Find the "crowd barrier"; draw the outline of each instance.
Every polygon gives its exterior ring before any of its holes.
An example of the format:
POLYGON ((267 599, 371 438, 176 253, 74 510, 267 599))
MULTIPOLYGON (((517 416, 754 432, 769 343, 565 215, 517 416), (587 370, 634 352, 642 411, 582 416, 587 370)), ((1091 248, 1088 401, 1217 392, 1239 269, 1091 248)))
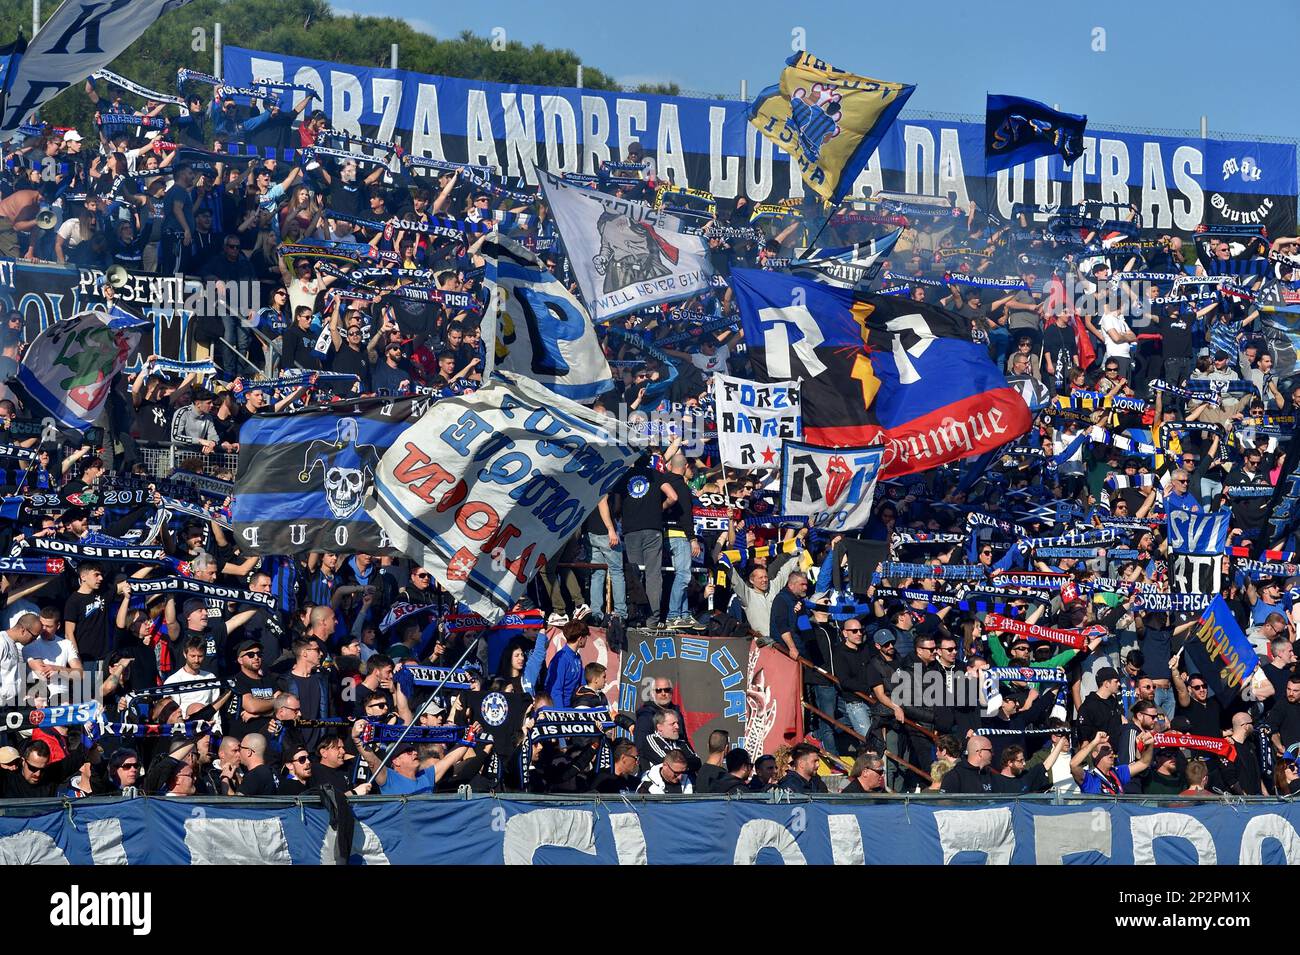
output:
MULTIPOLYGON (((1108 864, 1131 865, 1300 864, 1300 808, 1285 800, 1214 801, 1076 798, 1062 804, 1049 798, 991 802, 979 797, 812 798, 783 801, 773 794, 738 798, 684 797, 631 798, 443 796, 353 799, 355 818, 352 864, 868 864, 1108 864)), ((332 864, 337 850, 327 810, 315 799, 250 800, 244 799, 91 798, 77 801, 9 801, 0 806, 0 863, 12 865, 332 864)))

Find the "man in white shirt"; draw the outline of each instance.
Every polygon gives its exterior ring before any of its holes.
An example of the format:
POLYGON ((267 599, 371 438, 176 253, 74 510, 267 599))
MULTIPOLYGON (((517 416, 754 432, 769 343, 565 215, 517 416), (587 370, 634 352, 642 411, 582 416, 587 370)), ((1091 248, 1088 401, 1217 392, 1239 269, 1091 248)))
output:
POLYGON ((33 640, 24 647, 23 656, 28 670, 47 683, 48 690, 47 701, 51 706, 69 702, 69 680, 74 674, 79 678, 84 670, 75 644, 56 629, 39 625, 39 639, 33 640))
POLYGON ((1107 310, 1101 317, 1099 328, 1105 338, 1105 358, 1107 362, 1114 362, 1119 368, 1120 377, 1129 378, 1132 369, 1131 346, 1138 339, 1119 310, 1107 310))
MULTIPOLYGON (((206 656, 206 641, 201 637, 195 636, 188 639, 184 646, 184 666, 170 675, 164 682, 164 686, 194 681, 215 679, 214 675, 201 669, 202 664, 206 656)), ((221 694, 219 689, 214 687, 210 689, 180 692, 170 695, 178 707, 182 719, 187 719, 191 710, 196 704, 201 707, 215 703, 221 694)))
POLYGON ((41 631, 39 618, 34 612, 21 615, 6 632, 0 632, 0 705, 11 706, 21 704, 24 696, 25 676, 26 671, 23 648, 39 637, 41 631))

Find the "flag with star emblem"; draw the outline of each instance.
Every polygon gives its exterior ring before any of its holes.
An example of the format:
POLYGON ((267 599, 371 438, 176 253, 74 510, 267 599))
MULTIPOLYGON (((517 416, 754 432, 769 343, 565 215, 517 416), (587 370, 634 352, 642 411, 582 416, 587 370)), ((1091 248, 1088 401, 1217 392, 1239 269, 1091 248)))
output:
POLYGON ((783 439, 798 439, 801 435, 799 387, 798 382, 786 381, 759 383, 714 373, 714 391, 720 457, 722 464, 748 469, 759 467, 774 467, 778 460, 783 439))
POLYGON ((750 361, 758 381, 800 380, 802 431, 807 442, 824 447, 859 447, 884 443, 883 477, 897 477, 989 451, 1024 435, 1033 423, 1028 407, 991 360, 983 346, 971 340, 967 321, 940 307, 896 297, 864 294, 785 274, 733 268, 731 282, 740 311, 750 361))

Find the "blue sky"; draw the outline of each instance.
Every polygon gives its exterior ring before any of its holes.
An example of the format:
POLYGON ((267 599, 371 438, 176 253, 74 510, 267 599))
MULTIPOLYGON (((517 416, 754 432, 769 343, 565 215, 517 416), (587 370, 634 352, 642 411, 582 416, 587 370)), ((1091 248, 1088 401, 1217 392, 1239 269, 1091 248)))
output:
POLYGON ((1089 116, 1090 121, 1153 128, 1196 129, 1204 112, 1213 131, 1300 137, 1300 84, 1294 75, 1295 45, 1300 33, 1300 4, 1294 0, 1182 0, 1086 0, 974 0, 827 0, 798 4, 768 0, 664 0, 643 4, 556 0, 510 0, 444 5, 418 0, 332 0, 336 10, 401 17, 417 29, 445 38, 467 29, 486 36, 499 26, 510 40, 574 50, 586 64, 608 72, 622 82, 677 82, 683 89, 739 95, 740 81, 746 79, 750 96, 776 80, 796 28, 803 28, 807 49, 843 69, 918 86, 909 105, 918 110, 983 114, 986 91, 1022 94, 1089 116), (1105 52, 1093 51, 1095 27, 1104 30, 1105 52))

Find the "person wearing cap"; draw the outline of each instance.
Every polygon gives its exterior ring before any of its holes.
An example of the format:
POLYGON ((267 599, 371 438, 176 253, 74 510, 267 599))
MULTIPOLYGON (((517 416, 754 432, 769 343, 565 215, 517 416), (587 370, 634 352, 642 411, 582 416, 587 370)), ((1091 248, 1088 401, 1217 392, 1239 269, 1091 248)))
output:
MULTIPOLYGON (((804 654, 813 667, 802 667, 805 697, 811 697, 817 708, 829 718, 836 718, 839 692, 830 677, 823 675, 823 670, 832 677, 836 675, 836 648, 841 644, 841 636, 830 616, 830 608, 836 601, 833 593, 829 590, 813 595, 806 603, 810 611, 811 625, 804 633, 804 654)), ((813 733, 828 755, 838 755, 833 724, 819 717, 817 726, 813 733)), ((852 620, 845 624, 861 627, 860 621, 852 620)), ((859 648, 863 641, 858 637, 859 648)))
MULTIPOLYGON (((871 706, 872 725, 869 745, 878 753, 889 752, 899 755, 902 740, 900 732, 904 724, 905 715, 902 706, 894 700, 895 676, 898 668, 897 651, 898 636, 891 627, 885 626, 877 629, 872 638, 875 651, 867 666, 866 681, 869 688, 868 693, 873 699, 871 706)), ((889 780, 892 785, 897 782, 897 778, 889 780)))
POLYGON ((1155 748, 1151 746, 1152 733, 1141 733, 1137 741, 1142 755, 1136 760, 1125 765, 1118 765, 1118 757, 1106 733, 1098 731, 1073 757, 1070 764, 1073 776, 1084 794, 1101 795, 1119 795, 1125 793, 1135 777, 1145 772, 1150 766, 1154 757, 1155 748), (1088 758, 1092 758, 1092 766, 1087 766, 1088 758))
POLYGON ((381 768, 382 757, 370 746, 360 742, 360 735, 364 727, 359 721, 353 728, 353 738, 358 741, 358 750, 370 769, 373 783, 378 785, 383 795, 411 795, 434 792, 440 779, 453 767, 474 752, 471 746, 456 746, 432 764, 422 769, 417 745, 407 740, 396 745, 387 764, 381 768))
POLYGON ((1274 615, 1282 617, 1282 628, 1276 633, 1289 632, 1287 621, 1290 600, 1283 595, 1282 581, 1276 578, 1267 578, 1256 583, 1248 579, 1246 591, 1246 597, 1251 608, 1250 627, 1260 627, 1274 615))
POLYGON ((244 639, 235 646, 234 655, 238 670, 234 675, 234 692, 223 712, 223 725, 227 732, 241 737, 249 732, 265 732, 267 723, 273 712, 274 682, 263 674, 263 645, 259 640, 244 639))
POLYGON ((0 746, 0 773, 10 773, 17 772, 19 768, 20 754, 16 747, 5 745, 7 746, 0 746))
POLYGON ((1095 671, 1097 689, 1084 700, 1078 711, 1079 730, 1081 738, 1090 739, 1099 732, 1104 732, 1117 743, 1123 738, 1123 716, 1120 695, 1120 675, 1114 667, 1104 666, 1095 671))

